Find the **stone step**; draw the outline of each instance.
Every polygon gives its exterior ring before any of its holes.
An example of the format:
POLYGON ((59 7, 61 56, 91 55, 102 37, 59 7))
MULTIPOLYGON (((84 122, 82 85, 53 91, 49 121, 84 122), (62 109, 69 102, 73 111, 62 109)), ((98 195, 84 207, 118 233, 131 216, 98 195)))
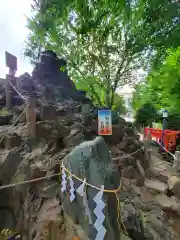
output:
POLYGON ((176 214, 180 216, 180 204, 179 200, 174 197, 171 197, 171 198, 164 194, 159 194, 161 195, 157 195, 155 199, 155 200, 161 207, 164 211, 170 211, 170 212, 172 211, 176 213, 176 214))
POLYGON ((164 193, 166 193, 168 188, 168 185, 160 181, 153 179, 154 180, 148 179, 146 179, 144 183, 144 186, 153 192, 164 193))

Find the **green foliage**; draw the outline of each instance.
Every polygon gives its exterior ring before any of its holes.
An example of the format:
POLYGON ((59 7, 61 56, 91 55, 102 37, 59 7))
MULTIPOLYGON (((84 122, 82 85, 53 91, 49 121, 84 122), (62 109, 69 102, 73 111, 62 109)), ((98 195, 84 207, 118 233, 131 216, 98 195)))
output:
POLYGON ((61 66, 60 69, 61 72, 65 72, 66 71, 66 67, 65 66, 61 66))
POLYGON ((127 112, 126 109, 124 99, 119 95, 115 93, 114 99, 114 103, 112 107, 112 111, 113 110, 118 113, 121 114, 125 114, 127 112))
POLYGON ((171 49, 167 51, 167 56, 165 60, 158 70, 151 72, 148 76, 145 83, 138 85, 134 94, 133 99, 133 106, 135 110, 141 106, 147 101, 153 103, 157 109, 163 108, 167 109, 171 113, 180 113, 180 47, 176 48, 178 49, 173 50, 171 49))
MULTIPOLYGON (((86 91, 87 94, 92 100, 95 105, 105 106, 108 107, 106 104, 105 99, 105 88, 99 86, 99 80, 92 77, 88 77, 90 78, 84 77, 86 78, 79 77, 78 81, 75 81, 76 85, 77 88, 82 90, 86 91)), ((115 93, 114 96, 114 102, 112 106, 112 110, 121 114, 127 113, 126 112, 126 110, 124 100, 119 94, 115 93)))
POLYGON ((67 58, 68 62, 70 76, 73 78, 77 85, 86 85, 95 101, 99 103, 104 102, 109 107, 114 106, 115 97, 115 93, 118 87, 127 84, 136 84, 136 79, 134 76, 134 71, 140 68, 150 66, 151 60, 158 56, 159 60, 164 54, 164 50, 171 46, 176 47, 179 41, 179 35, 175 33, 179 31, 179 8, 177 3, 176 7, 173 0, 162 0, 158 1, 154 0, 125 0, 118 1, 114 0, 105 1, 103 0, 95 0, 91 1, 81 0, 68 0, 64 1, 60 0, 36 0, 32 7, 34 13, 32 18, 28 20, 28 27, 30 31, 25 50, 25 55, 31 58, 32 62, 36 61, 40 52, 45 49, 51 49, 56 51, 57 55, 67 58))
POLYGON ((148 41, 150 45, 155 52, 153 64, 153 67, 157 69, 159 64, 161 64, 164 59, 164 56, 166 56, 166 50, 169 48, 178 48, 180 41, 180 34, 179 36, 180 28, 180 6, 177 1, 173 0, 145 0, 147 1, 142 0, 143 10, 143 20, 144 18, 143 27, 144 37, 149 35, 148 41))
POLYGON ((167 124, 167 129, 176 130, 180 130, 180 113, 170 113, 168 117, 167 124))
POLYGON ((135 123, 137 127, 141 127, 141 126, 145 127, 146 126, 150 126, 150 127, 152 126, 152 122, 156 120, 157 116, 157 112, 155 106, 150 103, 146 102, 148 103, 143 104, 141 108, 139 108, 136 114, 135 119, 135 123))

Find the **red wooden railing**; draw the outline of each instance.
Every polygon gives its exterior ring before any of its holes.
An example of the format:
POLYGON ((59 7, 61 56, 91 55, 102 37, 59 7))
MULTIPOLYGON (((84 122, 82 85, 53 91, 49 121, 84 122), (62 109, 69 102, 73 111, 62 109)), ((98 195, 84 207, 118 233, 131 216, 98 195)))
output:
MULTIPOLYGON (((177 135, 180 135, 180 131, 166 130, 164 130, 164 138, 163 136, 164 145, 165 149, 169 151, 170 149, 171 151, 171 149, 176 147, 176 140, 179 136, 177 135)), ((146 140, 148 133, 150 134, 152 138, 156 138, 156 141, 161 142, 162 134, 162 129, 146 128, 144 128, 144 136, 146 140)))

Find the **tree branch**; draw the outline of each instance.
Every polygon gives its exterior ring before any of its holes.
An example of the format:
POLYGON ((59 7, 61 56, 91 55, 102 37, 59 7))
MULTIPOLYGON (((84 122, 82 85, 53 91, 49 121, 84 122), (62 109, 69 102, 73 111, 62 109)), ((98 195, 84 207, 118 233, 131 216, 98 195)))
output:
POLYGON ((102 105, 101 100, 98 94, 95 90, 94 86, 88 82, 84 75, 81 71, 77 65, 74 61, 71 61, 74 66, 76 69, 82 76, 85 81, 89 86, 90 87, 92 92, 96 98, 98 102, 99 105, 102 105))

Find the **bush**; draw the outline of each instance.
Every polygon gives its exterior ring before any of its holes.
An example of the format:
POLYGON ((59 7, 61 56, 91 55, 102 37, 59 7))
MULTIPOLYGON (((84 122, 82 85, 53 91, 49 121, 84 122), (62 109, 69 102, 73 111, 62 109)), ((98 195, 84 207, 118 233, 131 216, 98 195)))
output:
POLYGON ((169 114, 167 121, 167 129, 174 130, 180 130, 180 114, 178 113, 174 113, 176 114, 169 114))
POLYGON ((152 127, 152 122, 156 121, 157 117, 157 113, 156 109, 152 103, 147 103, 143 104, 141 108, 139 108, 136 114, 135 119, 135 125, 137 128, 149 126, 152 127))

